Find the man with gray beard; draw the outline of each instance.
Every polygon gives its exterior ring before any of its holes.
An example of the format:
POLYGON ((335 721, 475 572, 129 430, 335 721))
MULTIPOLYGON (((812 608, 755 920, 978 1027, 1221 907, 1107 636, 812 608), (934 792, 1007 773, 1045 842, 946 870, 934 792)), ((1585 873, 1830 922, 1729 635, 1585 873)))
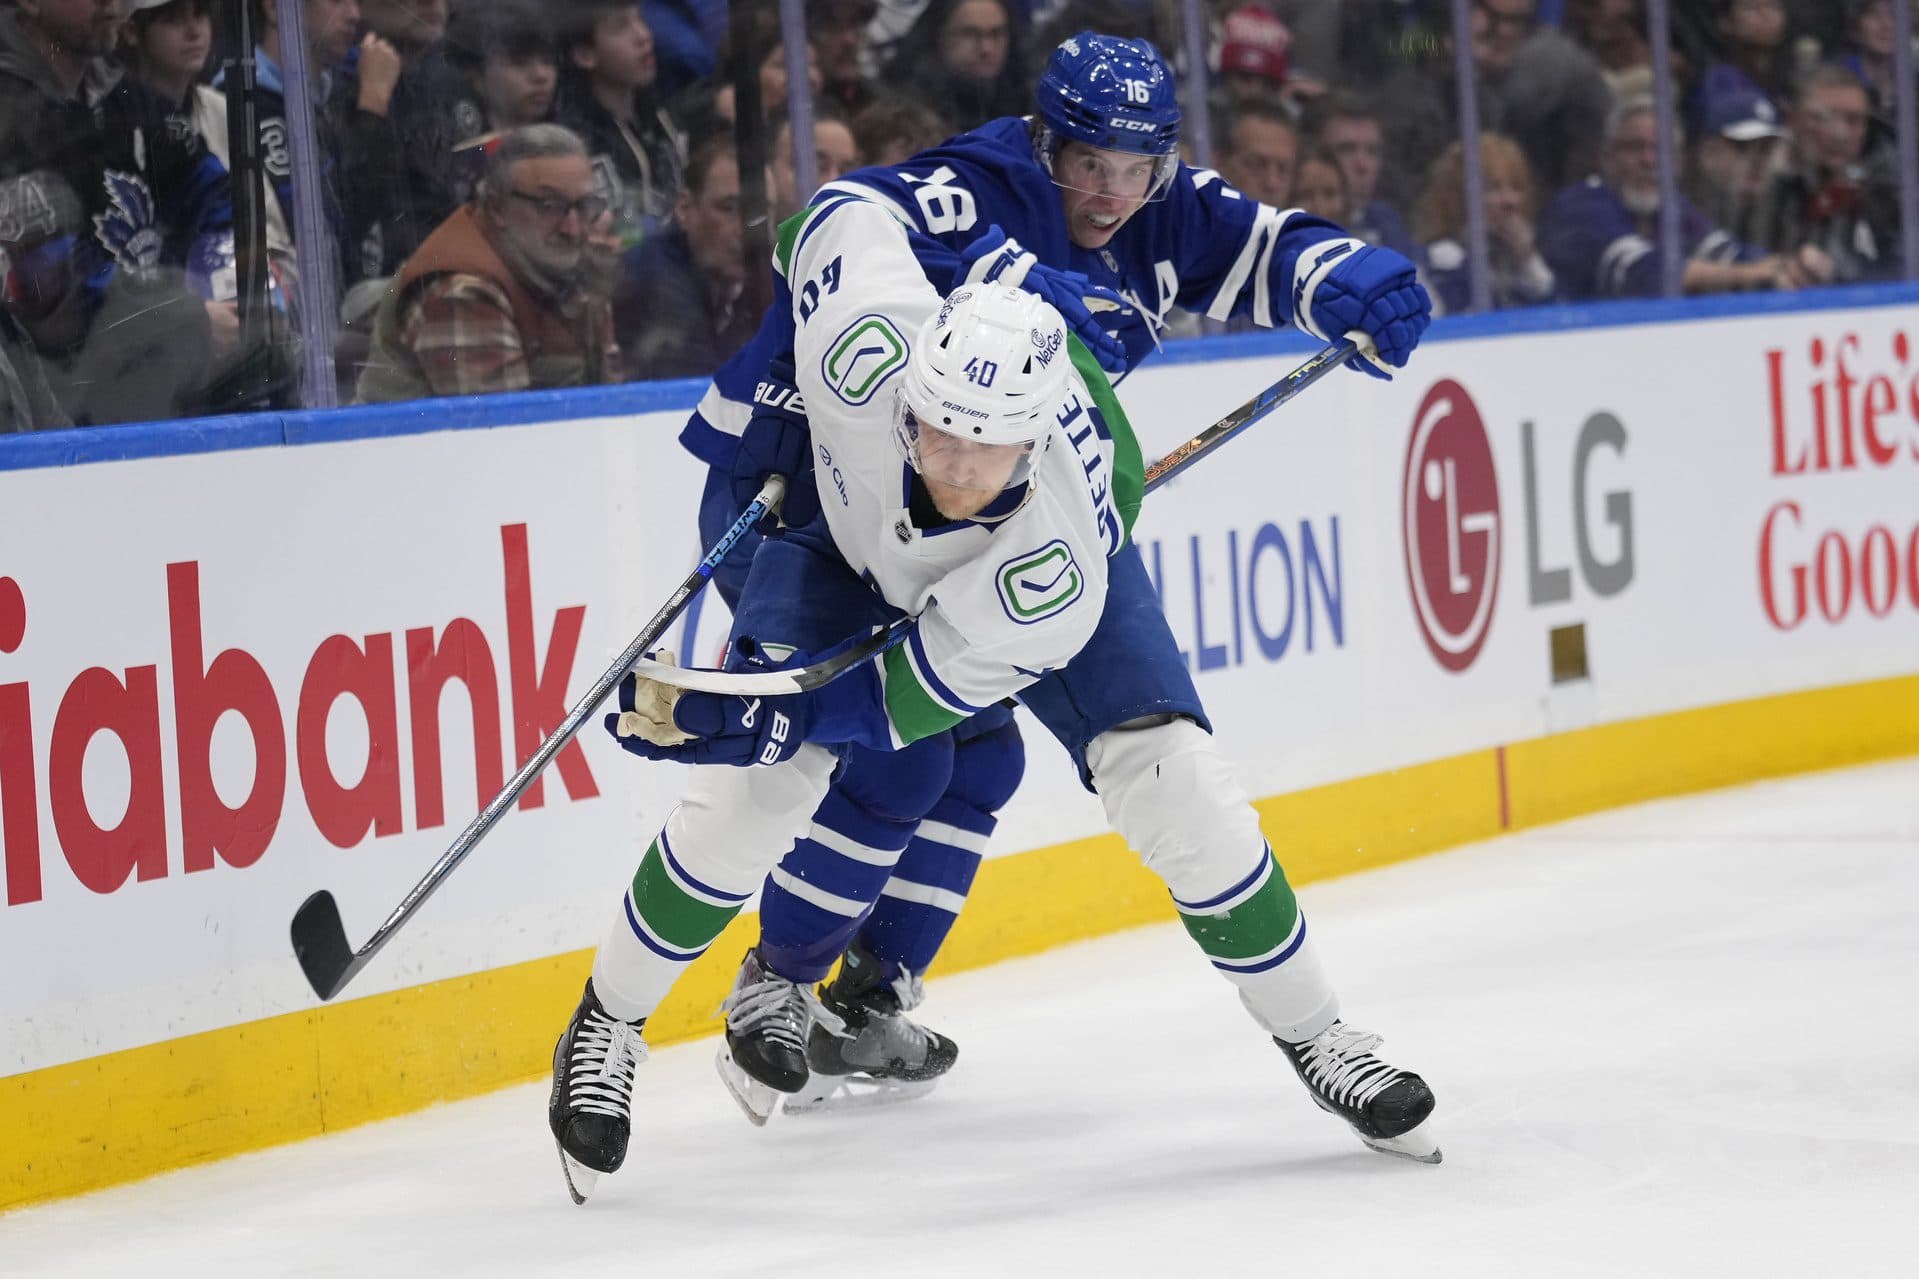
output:
POLYGON ((377 314, 370 361, 359 382, 358 399, 366 402, 592 384, 619 380, 619 354, 613 342, 609 300, 615 264, 600 257, 608 230, 607 206, 580 138, 561 126, 540 124, 509 131, 492 152, 473 201, 460 207, 424 241, 391 282, 377 314))
MULTIPOLYGON (((1660 202, 1656 149, 1657 121, 1650 95, 1624 98, 1612 111, 1605 131, 1598 174, 1558 192, 1541 214, 1538 243, 1565 296, 1571 301, 1659 296, 1661 287, 1657 224, 1660 202)), ((1681 289, 1688 294, 1805 287, 1830 279, 1831 261, 1813 248, 1790 254, 1771 254, 1735 239, 1680 196, 1680 231, 1684 265, 1681 289)))

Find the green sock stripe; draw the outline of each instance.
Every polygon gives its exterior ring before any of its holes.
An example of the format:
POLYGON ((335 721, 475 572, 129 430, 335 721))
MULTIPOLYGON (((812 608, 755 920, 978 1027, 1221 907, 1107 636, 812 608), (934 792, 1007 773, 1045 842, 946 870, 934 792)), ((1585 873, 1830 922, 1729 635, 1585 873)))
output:
POLYGON ((632 881, 632 898, 639 922, 657 939, 675 949, 693 953, 704 949, 738 913, 744 903, 716 903, 681 886, 670 874, 657 840, 648 849, 632 881))
POLYGON ((1245 960, 1264 956, 1283 947, 1296 929, 1300 913, 1295 895, 1275 861, 1264 883, 1248 897, 1226 910, 1210 913, 1188 913, 1181 907, 1181 920, 1188 932, 1210 958, 1229 960, 1245 960))

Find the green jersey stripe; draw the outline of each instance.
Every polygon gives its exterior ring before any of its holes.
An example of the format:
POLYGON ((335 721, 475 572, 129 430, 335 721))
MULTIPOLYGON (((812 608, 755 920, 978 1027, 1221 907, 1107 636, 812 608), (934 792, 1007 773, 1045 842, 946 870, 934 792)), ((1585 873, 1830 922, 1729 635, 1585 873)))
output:
POLYGON ((774 256, 774 267, 782 278, 788 278, 792 256, 802 231, 809 220, 819 211, 818 206, 810 206, 790 216, 778 226, 774 256))
POLYGON ((895 733, 903 746, 953 727, 968 716, 952 709, 928 690, 916 673, 904 646, 896 646, 885 653, 881 668, 886 708, 895 733))
POLYGON ((1143 501, 1145 465, 1142 452, 1127 415, 1120 403, 1108 376, 1078 337, 1068 333, 1068 348, 1074 367, 1080 374, 1113 439, 1114 447, 1112 497, 1122 522, 1125 534, 1129 538, 1143 501))

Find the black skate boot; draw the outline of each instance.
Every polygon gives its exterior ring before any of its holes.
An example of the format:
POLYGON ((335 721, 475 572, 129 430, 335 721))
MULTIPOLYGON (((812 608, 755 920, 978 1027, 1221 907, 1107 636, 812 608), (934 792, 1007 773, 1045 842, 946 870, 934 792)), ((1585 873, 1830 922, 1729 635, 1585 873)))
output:
POLYGON ((838 974, 819 991, 823 1005, 843 1020, 846 1032, 837 1035, 816 1024, 808 1040, 807 1059, 813 1078, 808 1087, 786 1103, 789 1112, 828 1108, 847 1102, 866 1104, 903 1100, 926 1093, 957 1061, 957 1045, 948 1038, 915 1023, 905 1015, 924 999, 924 981, 905 969, 891 982, 882 979, 882 963, 857 940, 842 960, 838 974))
POLYGON ((809 1075, 805 1048, 807 1036, 817 1023, 839 1033, 845 1029, 839 1017, 825 1009, 808 984, 788 981, 763 966, 756 948, 746 954, 732 990, 721 1005, 726 1017, 726 1032, 716 1064, 723 1081, 756 1127, 771 1120, 786 1096, 806 1087, 809 1075))
POLYGON ((1435 1107, 1434 1094, 1419 1075, 1392 1067, 1371 1055, 1382 1040, 1378 1035, 1356 1029, 1338 1020, 1312 1039, 1296 1044, 1274 1037, 1321 1108, 1348 1122, 1368 1148, 1432 1165, 1441 1162, 1441 1152, 1424 1123, 1435 1107))
POLYGON ((634 1070, 648 1055, 641 1034, 645 1021, 627 1022, 611 1017, 600 1004, 589 977, 581 1002, 555 1048, 548 1121, 559 1148, 570 1194, 576 1204, 583 1204, 595 1188, 599 1175, 619 1170, 626 1154, 630 1128, 629 1112, 634 1070))

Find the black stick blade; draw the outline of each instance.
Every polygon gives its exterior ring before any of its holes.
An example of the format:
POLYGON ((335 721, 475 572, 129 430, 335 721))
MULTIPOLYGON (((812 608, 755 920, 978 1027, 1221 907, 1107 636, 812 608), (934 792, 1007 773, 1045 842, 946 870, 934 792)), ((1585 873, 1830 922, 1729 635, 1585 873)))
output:
POLYGON ((291 936, 294 952, 309 982, 322 1002, 330 999, 340 990, 352 973, 355 957, 348 941, 337 903, 330 892, 322 890, 309 897, 296 912, 291 925, 291 936))

